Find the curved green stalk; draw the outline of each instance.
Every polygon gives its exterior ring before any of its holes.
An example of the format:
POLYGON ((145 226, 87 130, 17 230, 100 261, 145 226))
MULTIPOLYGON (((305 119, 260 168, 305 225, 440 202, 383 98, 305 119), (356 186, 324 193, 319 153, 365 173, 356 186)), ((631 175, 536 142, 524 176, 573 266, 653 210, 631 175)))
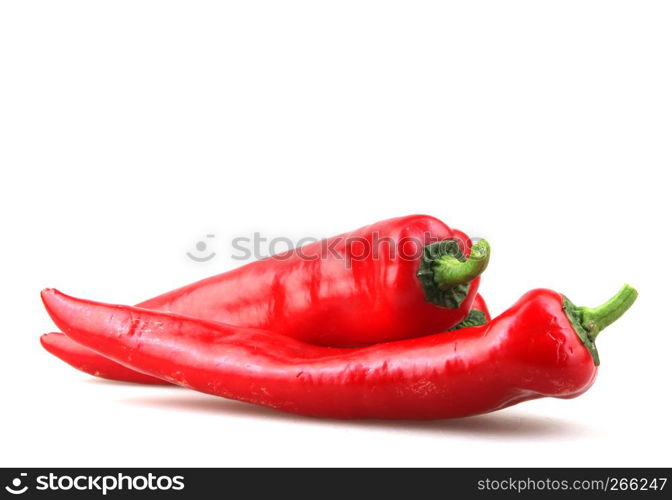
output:
POLYGON ((621 317, 631 306, 636 300, 638 293, 634 288, 626 283, 617 294, 600 306, 593 308, 581 307, 577 308, 582 313, 582 325, 586 329, 591 340, 595 340, 599 332, 621 317))
POLYGON ((582 307, 576 306, 564 296, 564 309, 577 334, 591 354, 596 365, 599 365, 599 357, 595 344, 595 340, 601 331, 619 318, 630 308, 637 298, 638 293, 632 286, 625 284, 617 294, 603 304, 594 308, 582 307))
POLYGON ((487 267, 490 255, 490 246, 486 240, 481 240, 472 246, 469 259, 465 260, 461 260, 453 255, 446 255, 434 261, 432 268, 434 275, 434 280, 439 288, 444 289, 469 282, 481 274, 487 267))
POLYGON ((423 288, 426 300, 441 307, 450 308, 458 308, 468 293, 470 282, 484 271, 488 264, 490 253, 490 246, 485 240, 481 240, 472 246, 469 259, 467 259, 461 249, 460 243, 456 240, 450 239, 426 245, 423 250, 423 254, 417 276, 423 288))

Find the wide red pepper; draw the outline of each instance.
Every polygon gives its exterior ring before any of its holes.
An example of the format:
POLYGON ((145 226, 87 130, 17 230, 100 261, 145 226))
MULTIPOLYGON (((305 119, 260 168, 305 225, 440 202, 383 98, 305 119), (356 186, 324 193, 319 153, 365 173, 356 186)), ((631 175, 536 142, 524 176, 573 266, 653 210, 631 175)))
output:
MULTIPOLYGON (((41 336, 40 340, 43 346, 47 351, 79 370, 91 375, 110 380, 147 384, 157 384, 162 385, 171 383, 162 379, 144 374, 126 367, 88 348, 81 345, 59 332, 52 332, 41 336)), ((485 302, 481 295, 478 293, 472 305, 472 310, 464 321, 452 329, 458 329, 479 324, 483 324, 491 319, 489 311, 485 302)))
MULTIPOLYGON (((268 330, 314 344, 336 346, 358 346, 434 333, 450 329, 460 323, 470 310, 480 282, 480 274, 487 267, 490 246, 482 240, 471 249, 471 241, 464 233, 450 228, 436 218, 422 214, 385 220, 366 227, 303 247, 293 252, 251 263, 242 267, 186 286, 140 303, 138 307, 181 314, 191 317, 268 330)), ((48 337, 42 343, 48 351, 66 361, 76 359, 74 366, 87 367, 87 372, 111 373, 109 363, 96 364, 96 354, 88 355, 68 340, 48 337)))
POLYGON ((575 306, 561 294, 543 289, 529 291, 512 307, 486 325, 464 328, 456 331, 359 348, 330 348, 311 345, 262 330, 245 328, 131 307, 110 305, 72 298, 53 290, 43 291, 44 303, 53 320, 70 338, 138 371, 199 391, 309 416, 345 418, 434 419, 465 416, 493 411, 524 401, 546 396, 569 398, 580 395, 593 384, 599 362, 594 342, 598 332, 620 317, 636 298, 637 292, 627 285, 603 306, 592 309, 575 306))
POLYGON ((439 332, 454 327, 468 314, 480 282, 479 276, 487 266, 490 246, 482 239, 471 251, 471 242, 464 233, 450 228, 436 218, 422 214, 385 220, 284 254, 261 260, 178 289, 142 303, 139 307, 169 312, 241 326, 266 329, 312 344, 330 346, 359 346, 439 332))

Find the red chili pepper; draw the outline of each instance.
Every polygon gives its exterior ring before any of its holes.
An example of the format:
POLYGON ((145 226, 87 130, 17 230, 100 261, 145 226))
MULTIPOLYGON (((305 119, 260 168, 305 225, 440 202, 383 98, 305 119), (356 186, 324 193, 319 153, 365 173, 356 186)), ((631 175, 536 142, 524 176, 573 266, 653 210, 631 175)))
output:
POLYGON ((523 401, 546 396, 569 398, 580 395, 591 386, 596 376, 598 360, 594 342, 598 332, 620 317, 636 298, 637 292, 627 285, 603 306, 592 309, 575 306, 563 296, 553 291, 541 289, 528 292, 512 307, 486 325, 466 328, 451 332, 358 348, 327 348, 283 338, 267 331, 244 328, 125 306, 114 306, 68 297, 54 290, 43 291, 43 301, 53 320, 72 339, 134 369, 199 391, 266 406, 289 412, 319 417, 350 418, 434 419, 465 416, 497 410, 523 401))
MULTIPOLYGON (((237 269, 194 283, 140 303, 139 307, 242 326, 266 329, 314 344, 340 346, 365 345, 448 330, 462 321, 470 310, 480 282, 480 275, 487 266, 490 246, 483 239, 472 248, 469 238, 460 231, 451 229, 436 218, 424 215, 414 215, 382 221, 358 230, 305 246, 293 252, 252 263, 237 269)), ((107 372, 110 366, 95 366, 93 353, 83 364, 81 349, 62 338, 49 350, 48 337, 42 341, 48 351, 75 366, 88 366, 87 372, 107 372)))
MULTIPOLYGON (((77 343, 59 332, 52 332, 41 336, 40 342, 47 351, 79 370, 91 375, 111 380, 147 384, 171 384, 164 380, 141 373, 124 366, 97 353, 92 350, 77 343)), ((481 295, 477 294, 472 305, 472 310, 465 320, 452 329, 458 329, 485 323, 491 320, 490 314, 486 304, 481 295)))

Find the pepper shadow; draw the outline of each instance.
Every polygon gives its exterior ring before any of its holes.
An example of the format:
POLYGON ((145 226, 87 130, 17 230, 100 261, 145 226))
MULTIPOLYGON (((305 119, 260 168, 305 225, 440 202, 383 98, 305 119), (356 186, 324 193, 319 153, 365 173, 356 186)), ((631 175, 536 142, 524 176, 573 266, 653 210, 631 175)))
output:
POLYGON ((452 434, 471 435, 484 437, 555 438, 579 437, 591 433, 590 429, 579 423, 554 418, 523 413, 519 410, 506 409, 493 413, 463 418, 428 421, 363 419, 345 420, 300 416, 246 403, 186 391, 182 394, 123 398, 122 402, 133 405, 138 405, 172 411, 203 412, 232 417, 263 419, 272 419, 302 425, 323 425, 383 429, 404 432, 418 432, 448 435, 452 434))
POLYGON ((124 387, 139 387, 146 388, 169 389, 181 389, 183 388, 170 384, 157 384, 134 382, 129 382, 107 379, 100 378, 96 377, 91 377, 87 379, 86 378, 85 383, 93 385, 124 387))

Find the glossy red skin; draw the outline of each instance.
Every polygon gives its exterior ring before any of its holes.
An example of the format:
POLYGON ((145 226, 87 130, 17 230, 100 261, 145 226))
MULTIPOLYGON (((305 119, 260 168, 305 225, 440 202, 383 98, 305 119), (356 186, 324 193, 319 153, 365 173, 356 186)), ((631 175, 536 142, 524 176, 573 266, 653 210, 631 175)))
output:
POLYGON ((481 279, 472 280, 467 296, 458 308, 452 309, 437 306, 426 301, 422 287, 416 275, 419 268, 422 247, 428 243, 456 238, 468 256, 471 242, 464 233, 450 228, 436 218, 423 214, 390 219, 301 248, 301 253, 265 259, 169 292, 138 305, 146 308, 247 327, 266 329, 316 345, 347 347, 367 345, 444 331, 460 323, 470 310, 481 279), (363 250, 365 240, 372 246, 376 233, 380 239, 392 239, 397 247, 405 241, 418 241, 417 255, 412 259, 395 258, 381 245, 378 259, 357 257, 363 250), (340 241, 333 248, 342 258, 324 254, 332 241, 340 241), (345 241, 355 242, 346 246, 345 241))
POLYGON ((165 385, 170 383, 161 379, 138 372, 122 365, 99 354, 94 351, 75 342, 60 332, 52 332, 41 336, 40 340, 43 347, 50 353, 81 371, 94 376, 110 380, 143 384, 165 385))
MULTIPOLYGON (((53 332, 41 336, 41 343, 47 351, 79 370, 91 375, 111 380, 136 383, 164 385, 170 382, 135 371, 101 355, 88 348, 81 345, 59 332, 53 332)), ((472 308, 482 311, 485 315, 487 322, 491 319, 487 306, 481 295, 477 294, 473 303, 472 308)))
POLYGON ((528 292, 512 307, 486 325, 417 338, 352 349, 323 347, 283 338, 267 331, 244 328, 125 306, 114 306, 71 298, 53 290, 43 292, 44 303, 55 323, 71 338, 129 367, 195 390, 304 415, 335 418, 436 419, 467 416, 497 410, 520 402, 545 396, 568 398, 582 394, 592 385, 597 371, 592 359, 563 312, 563 296, 552 291, 540 289, 528 292))
MULTIPOLYGON (((342 243, 335 248, 344 258, 315 258, 307 261, 305 257, 320 257, 333 241, 355 241, 359 238, 371 243, 375 233, 382 240, 388 238, 398 243, 412 238, 422 244, 455 238, 468 256, 471 245, 469 238, 460 231, 451 229, 438 219, 424 215, 411 215, 387 220, 301 248, 301 254, 295 254, 286 259, 271 258, 249 264, 234 270, 202 280, 140 303, 137 307, 169 312, 246 327, 268 329, 284 335, 319 345, 346 346, 365 345, 445 331, 462 321, 470 309, 480 283, 480 276, 471 281, 468 293, 459 308, 448 309, 425 302, 422 288, 416 276, 419 265, 419 257, 412 260, 390 258, 385 246, 381 246, 380 259, 357 259, 361 247, 356 243, 350 246, 342 243)), ((93 355, 83 363, 79 347, 59 338, 58 345, 51 352, 72 365, 90 373, 109 371, 109 367, 96 367, 93 355)), ((52 338, 46 337, 42 341, 46 348, 52 338)), ((120 370, 121 376, 130 377, 124 370, 120 370)))

